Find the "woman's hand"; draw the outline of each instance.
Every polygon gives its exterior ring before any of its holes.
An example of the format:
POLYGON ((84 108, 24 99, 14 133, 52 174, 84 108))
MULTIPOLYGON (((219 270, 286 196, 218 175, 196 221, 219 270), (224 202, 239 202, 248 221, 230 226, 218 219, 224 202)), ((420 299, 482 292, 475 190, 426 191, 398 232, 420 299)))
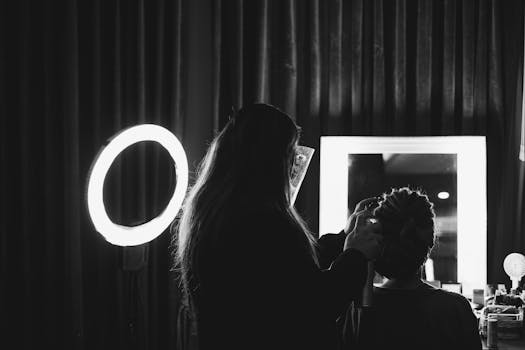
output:
POLYGON ((359 202, 356 206, 353 213, 350 216, 347 221, 346 227, 345 227, 344 231, 347 235, 353 230, 355 226, 357 213, 361 212, 366 209, 367 209, 367 207, 376 203, 377 203, 378 199, 377 197, 373 197, 371 198, 367 198, 359 202))
POLYGON ((382 249, 382 245, 381 225, 377 220, 369 220, 374 218, 372 212, 365 209, 354 214, 355 225, 345 239, 344 250, 352 248, 357 250, 364 254, 368 260, 375 260, 379 255, 382 249))

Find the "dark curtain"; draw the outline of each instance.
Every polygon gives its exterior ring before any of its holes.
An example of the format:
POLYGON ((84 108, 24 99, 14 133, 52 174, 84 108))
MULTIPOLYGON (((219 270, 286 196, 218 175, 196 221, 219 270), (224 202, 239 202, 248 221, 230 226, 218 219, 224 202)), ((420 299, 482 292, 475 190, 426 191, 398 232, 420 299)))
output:
MULTIPOLYGON (((1 343, 6 347, 25 349, 45 348, 62 349, 163 349, 176 347, 176 323, 179 301, 177 275, 171 272, 170 233, 166 232, 153 241, 140 247, 124 249, 110 244, 95 231, 88 217, 85 193, 89 168, 99 150, 116 132, 139 123, 154 123, 170 129, 186 147, 189 162, 192 169, 200 158, 212 133, 210 89, 203 88, 203 59, 211 50, 211 10, 201 9, 203 1, 159 0, 101 0, 89 1, 66 0, 62 1, 15 1, 3 3, 0 12, 0 318, 1 343)), ((174 173, 168 153, 155 143, 144 143, 125 150, 111 168, 105 186, 105 200, 109 215, 117 223, 133 225, 149 220, 163 210, 173 190, 174 173)))
MULTIPOLYGON (((180 139, 188 154, 190 169, 194 170, 213 134, 224 124, 231 109, 258 100, 277 105, 292 115, 303 128, 303 143, 319 149, 319 135, 486 135, 488 139, 488 217, 489 281, 507 281, 500 262, 509 251, 525 251, 523 216, 524 163, 518 161, 523 53, 523 2, 516 0, 411 1, 365 0, 342 1, 142 0, 70 0, 39 2, 24 0, 3 4, 0 14, 0 311, 2 343, 13 339, 16 348, 115 349, 174 349, 187 340, 175 336, 180 302, 176 272, 171 274, 170 237, 168 232, 142 247, 125 249, 108 244, 93 228, 88 218, 84 194, 89 166, 102 145, 119 130, 142 122, 155 123, 171 129, 180 139)), ((109 214, 117 222, 132 226, 159 214, 169 197, 174 176, 167 153, 155 144, 132 146, 117 159, 108 176, 105 199, 109 214)), ((299 194, 298 206, 313 230, 318 227, 318 184, 319 162, 318 151, 299 194)))
MULTIPOLYGON (((519 159, 523 50, 523 1, 469 0, 386 0, 234 1, 214 1, 214 113, 217 124, 222 125, 229 108, 256 101, 272 103, 291 114, 304 129, 302 142, 319 149, 319 135, 410 136, 465 135, 483 135, 487 137, 488 197, 488 282, 509 282, 502 268, 503 258, 512 251, 525 252, 525 234, 523 230, 523 163, 519 159)), ((298 206, 314 231, 318 226, 318 192, 319 156, 317 151, 298 198, 298 206)))

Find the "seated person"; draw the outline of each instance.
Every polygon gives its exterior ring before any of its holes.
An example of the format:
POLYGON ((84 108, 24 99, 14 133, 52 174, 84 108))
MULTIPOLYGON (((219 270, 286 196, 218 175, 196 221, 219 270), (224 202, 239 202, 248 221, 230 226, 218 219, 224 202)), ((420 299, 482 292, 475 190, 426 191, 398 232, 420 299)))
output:
MULTIPOLYGON (((379 287, 374 287, 372 307, 360 308, 355 304, 350 305, 345 316, 341 317, 343 349, 482 349, 476 319, 468 302, 462 295, 435 288, 420 279, 420 269, 426 260, 434 244, 434 214, 433 205, 425 194, 406 188, 401 188, 383 196, 374 212, 382 227, 384 251, 375 263, 376 271, 388 279, 379 287)), ((340 235, 333 235, 320 240, 321 253, 333 251, 340 235)))

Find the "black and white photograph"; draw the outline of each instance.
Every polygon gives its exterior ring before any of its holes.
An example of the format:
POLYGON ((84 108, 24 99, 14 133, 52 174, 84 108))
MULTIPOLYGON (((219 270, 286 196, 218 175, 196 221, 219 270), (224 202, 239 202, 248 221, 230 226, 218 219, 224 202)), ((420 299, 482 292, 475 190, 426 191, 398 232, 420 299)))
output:
POLYGON ((6 0, 0 2, 0 349, 136 350, 525 350, 525 0, 6 0))

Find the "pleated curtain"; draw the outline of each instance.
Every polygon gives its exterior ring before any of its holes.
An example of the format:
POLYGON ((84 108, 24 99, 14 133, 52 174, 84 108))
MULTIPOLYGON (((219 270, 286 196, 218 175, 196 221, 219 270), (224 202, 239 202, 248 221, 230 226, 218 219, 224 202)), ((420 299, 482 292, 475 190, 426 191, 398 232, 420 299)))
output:
MULTIPOLYGON (((251 102, 270 102, 290 114, 303 129, 302 143, 317 149, 296 204, 314 232, 318 226, 319 136, 326 135, 403 136, 461 135, 487 135, 488 195, 488 282, 507 282, 501 260, 512 251, 525 252, 523 208, 525 163, 519 160, 522 109, 524 4, 517 0, 170 0, 71 0, 40 2, 24 0, 4 4, 0 13, 0 320, 3 340, 15 340, 16 348, 113 349, 117 348, 142 349, 190 348, 189 324, 180 322, 180 296, 176 271, 172 271, 171 238, 169 231, 142 247, 125 249, 108 244, 89 222, 85 200, 86 180, 94 157, 111 136, 124 128, 141 123, 154 123, 170 129, 182 142, 188 155, 191 180, 211 138, 225 123, 231 111, 251 102)), ((173 189, 174 175, 168 154, 158 145, 148 143, 131 147, 118 158, 108 174, 104 197, 110 217, 120 224, 134 225, 154 217, 163 209, 173 189)))
MULTIPOLYGON (((274 104, 292 115, 304 130, 302 142, 318 149, 320 135, 388 136, 424 136, 481 135, 487 138, 488 195, 488 279, 493 282, 509 280, 502 268, 503 258, 512 251, 525 251, 525 235, 522 217, 523 187, 523 162, 519 161, 521 118, 521 78, 523 62, 523 3, 519 1, 471 0, 395 0, 257 1, 226 0, 214 2, 214 115, 217 126, 223 125, 229 110, 251 102, 264 102, 274 104)), ((318 226, 318 193, 319 155, 317 151, 298 198, 297 204, 315 232, 318 226)))
MULTIPOLYGON (((0 217, 1 227, 0 280, 2 341, 20 349, 50 348, 61 349, 162 349, 176 347, 175 325, 178 306, 178 281, 171 271, 170 234, 166 233, 145 246, 124 249, 110 244, 95 231, 88 217, 85 192, 90 167, 98 152, 114 134, 130 126, 143 123, 154 123, 170 129, 184 144, 187 139, 205 139, 185 130, 186 48, 187 19, 182 17, 187 4, 182 1, 145 1, 141 0, 83 1, 69 0, 47 2, 19 1, 3 4, 0 13, 0 150, 0 217)), ((164 208, 173 190, 174 173, 168 153, 153 142, 130 147, 113 164, 106 179, 105 200, 109 216, 117 223, 133 226, 158 215, 164 208)))

